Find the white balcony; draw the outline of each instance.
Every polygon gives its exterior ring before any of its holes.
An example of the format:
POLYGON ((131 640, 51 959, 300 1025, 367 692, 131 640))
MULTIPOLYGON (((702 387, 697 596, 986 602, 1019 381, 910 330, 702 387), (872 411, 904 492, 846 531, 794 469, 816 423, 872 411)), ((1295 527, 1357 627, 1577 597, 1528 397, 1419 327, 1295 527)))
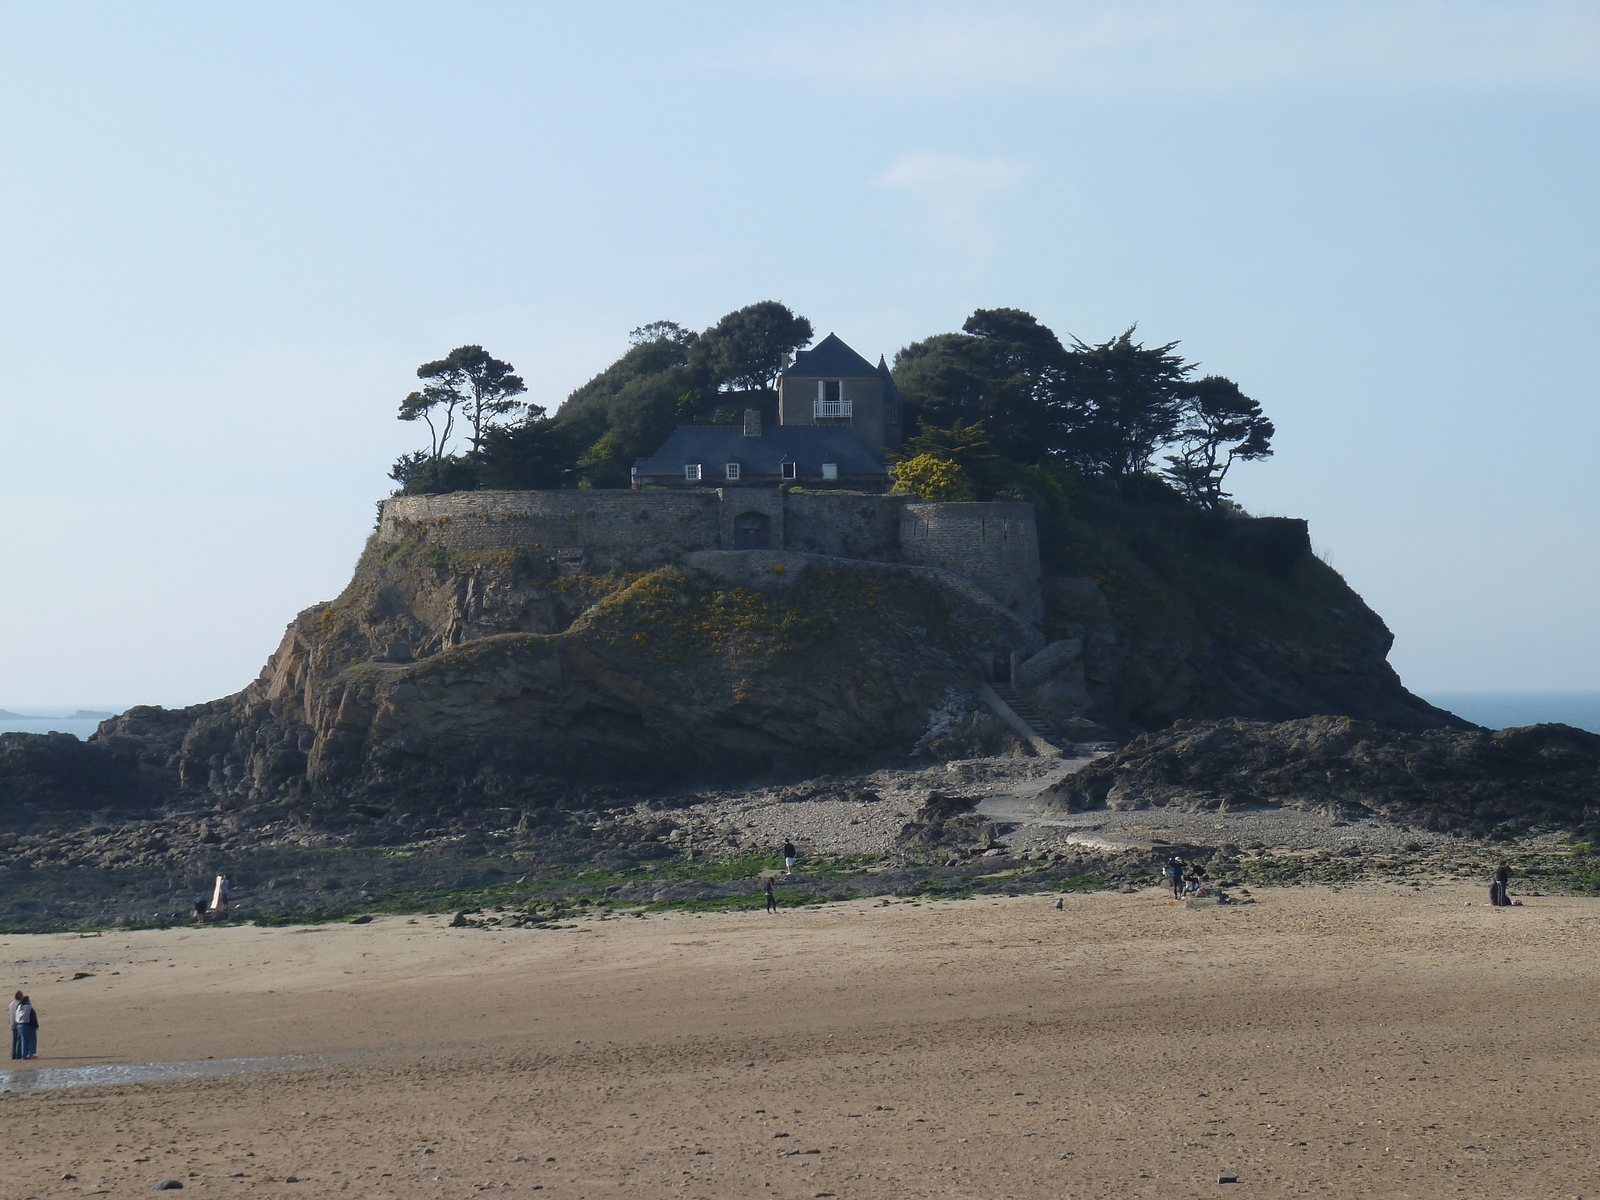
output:
POLYGON ((851 419, 853 415, 853 401, 849 399, 830 400, 826 399, 816 399, 814 403, 814 418, 819 420, 826 419, 851 419))

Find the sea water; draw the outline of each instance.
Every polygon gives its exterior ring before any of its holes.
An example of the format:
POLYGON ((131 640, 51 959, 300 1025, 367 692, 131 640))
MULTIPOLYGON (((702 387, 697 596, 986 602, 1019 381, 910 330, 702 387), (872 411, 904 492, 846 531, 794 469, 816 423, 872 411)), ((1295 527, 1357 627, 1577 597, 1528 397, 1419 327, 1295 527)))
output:
MULTIPOLYGON (((1600 734, 1600 691, 1527 691, 1517 692, 1463 691, 1459 692, 1431 692, 1423 695, 1429 702, 1483 726, 1494 729, 1550 722, 1563 723, 1600 734)), ((0 718, 0 732, 44 733, 50 731, 70 733, 85 741, 97 730, 100 720, 30 715, 19 719, 0 718)))
POLYGON ((1431 703, 1487 728, 1496 729, 1542 723, 1562 723, 1600 734, 1600 691, 1528 691, 1524 692, 1429 692, 1423 697, 1431 703))
POLYGON ((157 1082, 258 1072, 303 1069, 328 1065, 351 1056, 343 1054, 324 1054, 200 1060, 130 1064, 114 1063, 75 1067, 49 1067, 0 1069, 0 1093, 87 1086, 108 1086, 133 1083, 157 1082))
POLYGON ((20 718, 0 718, 0 732, 48 733, 52 731, 72 734, 82 740, 86 740, 98 729, 100 719, 77 719, 69 717, 37 717, 27 716, 20 718))

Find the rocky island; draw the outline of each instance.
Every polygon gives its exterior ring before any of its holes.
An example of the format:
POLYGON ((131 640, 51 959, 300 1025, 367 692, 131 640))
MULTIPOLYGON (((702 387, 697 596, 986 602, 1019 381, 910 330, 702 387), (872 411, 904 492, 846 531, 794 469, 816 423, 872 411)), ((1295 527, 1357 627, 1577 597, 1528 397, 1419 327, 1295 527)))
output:
MULTIPOLYGON (((1012 847, 982 804, 1028 795, 1037 813, 1288 808, 1448 834, 1587 828, 1600 769, 1600 738, 1560 726, 1490 735, 1410 694, 1385 660, 1393 638, 1383 622, 1312 549, 1304 521, 1251 517, 1225 501, 1216 467, 1169 478, 1014 461, 996 453, 980 424, 941 426, 926 359, 956 352, 922 343, 875 367, 834 336, 797 355, 740 413, 677 429, 621 488, 604 486, 624 422, 616 407, 644 379, 688 380, 701 339, 660 329, 553 417, 486 429, 470 455, 409 458, 343 593, 296 616, 258 677, 234 695, 176 710, 139 706, 104 722, 87 744, 65 735, 0 734, 0 920, 16 925, 165 920, 210 873, 231 868, 257 917, 391 905, 461 904, 516 884, 532 911, 598 897, 735 899, 750 894, 770 842, 804 829, 813 851, 855 864, 811 898, 871 887, 967 889, 1012 847), (550 449, 600 412, 602 433, 562 486, 514 487, 550 449), (728 822, 778 804, 778 821, 728 822), (922 432, 899 434, 916 398, 922 432), (714 859, 722 884, 693 880, 714 859), (700 805, 722 814, 679 821, 700 805)), ((1082 840, 1034 848, 1033 883, 1142 879, 1152 857, 1082 840)), ((467 346, 423 377, 456 381, 459 402, 521 387, 507 367, 467 346)), ((1250 409, 1210 376, 1183 392, 1192 415, 1250 409)), ((975 315, 974 343, 1038 332, 1001 309, 975 315)), ((1141 361, 1142 347, 1109 343, 1096 352, 1141 361)), ((1238 418, 1239 450, 1264 431, 1238 418)), ((430 393, 406 401, 425 417, 430 393)))

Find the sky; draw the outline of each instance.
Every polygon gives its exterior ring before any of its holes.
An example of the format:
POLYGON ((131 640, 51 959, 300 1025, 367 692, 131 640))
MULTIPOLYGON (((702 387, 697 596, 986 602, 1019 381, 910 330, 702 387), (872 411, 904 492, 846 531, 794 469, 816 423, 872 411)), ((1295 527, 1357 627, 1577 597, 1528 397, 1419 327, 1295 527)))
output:
POLYGON ((1019 306, 1065 335, 1100 341, 1129 327, 1240 383, 1277 424, 1276 457, 1236 469, 1235 497, 1253 512, 1307 517, 1315 545, 1394 629, 1393 664, 1416 691, 1600 689, 1599 385, 1592 364, 1600 306, 1600 6, 1593 3, 871 3, 296 3, 0 3, 0 628, 0 707, 182 705, 230 694, 252 680, 296 612, 339 593, 418 427, 394 419, 418 365, 470 341, 513 363, 548 409, 626 349, 629 329, 660 318, 700 327, 754 300, 779 299, 872 358, 960 324, 975 307, 1019 306))

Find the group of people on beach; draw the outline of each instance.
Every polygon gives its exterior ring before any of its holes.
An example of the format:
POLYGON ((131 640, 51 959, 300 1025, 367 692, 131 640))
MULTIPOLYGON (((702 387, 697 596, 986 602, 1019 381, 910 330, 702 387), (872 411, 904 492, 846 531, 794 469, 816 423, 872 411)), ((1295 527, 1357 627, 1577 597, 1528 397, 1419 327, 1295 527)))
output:
POLYGON ((217 876, 209 909, 204 894, 196 895, 193 908, 194 924, 199 925, 206 923, 208 912, 216 915, 219 920, 227 920, 231 898, 231 883, 227 875, 217 876))
POLYGON ((1163 866, 1163 875, 1171 889, 1175 900, 1198 895, 1206 885, 1206 872, 1200 864, 1187 864, 1179 855, 1175 855, 1163 866))
MULTIPOLYGON (((774 876, 768 873, 764 878, 765 911, 769 913, 777 912, 778 907, 774 890, 774 876)), ((797 849, 791 840, 786 840, 783 846, 783 853, 785 864, 785 871, 786 875, 792 875, 797 856, 797 849)))
POLYGON ((12 1060, 37 1058, 38 1014, 29 996, 18 990, 9 1006, 9 1019, 12 1035, 12 1060))

